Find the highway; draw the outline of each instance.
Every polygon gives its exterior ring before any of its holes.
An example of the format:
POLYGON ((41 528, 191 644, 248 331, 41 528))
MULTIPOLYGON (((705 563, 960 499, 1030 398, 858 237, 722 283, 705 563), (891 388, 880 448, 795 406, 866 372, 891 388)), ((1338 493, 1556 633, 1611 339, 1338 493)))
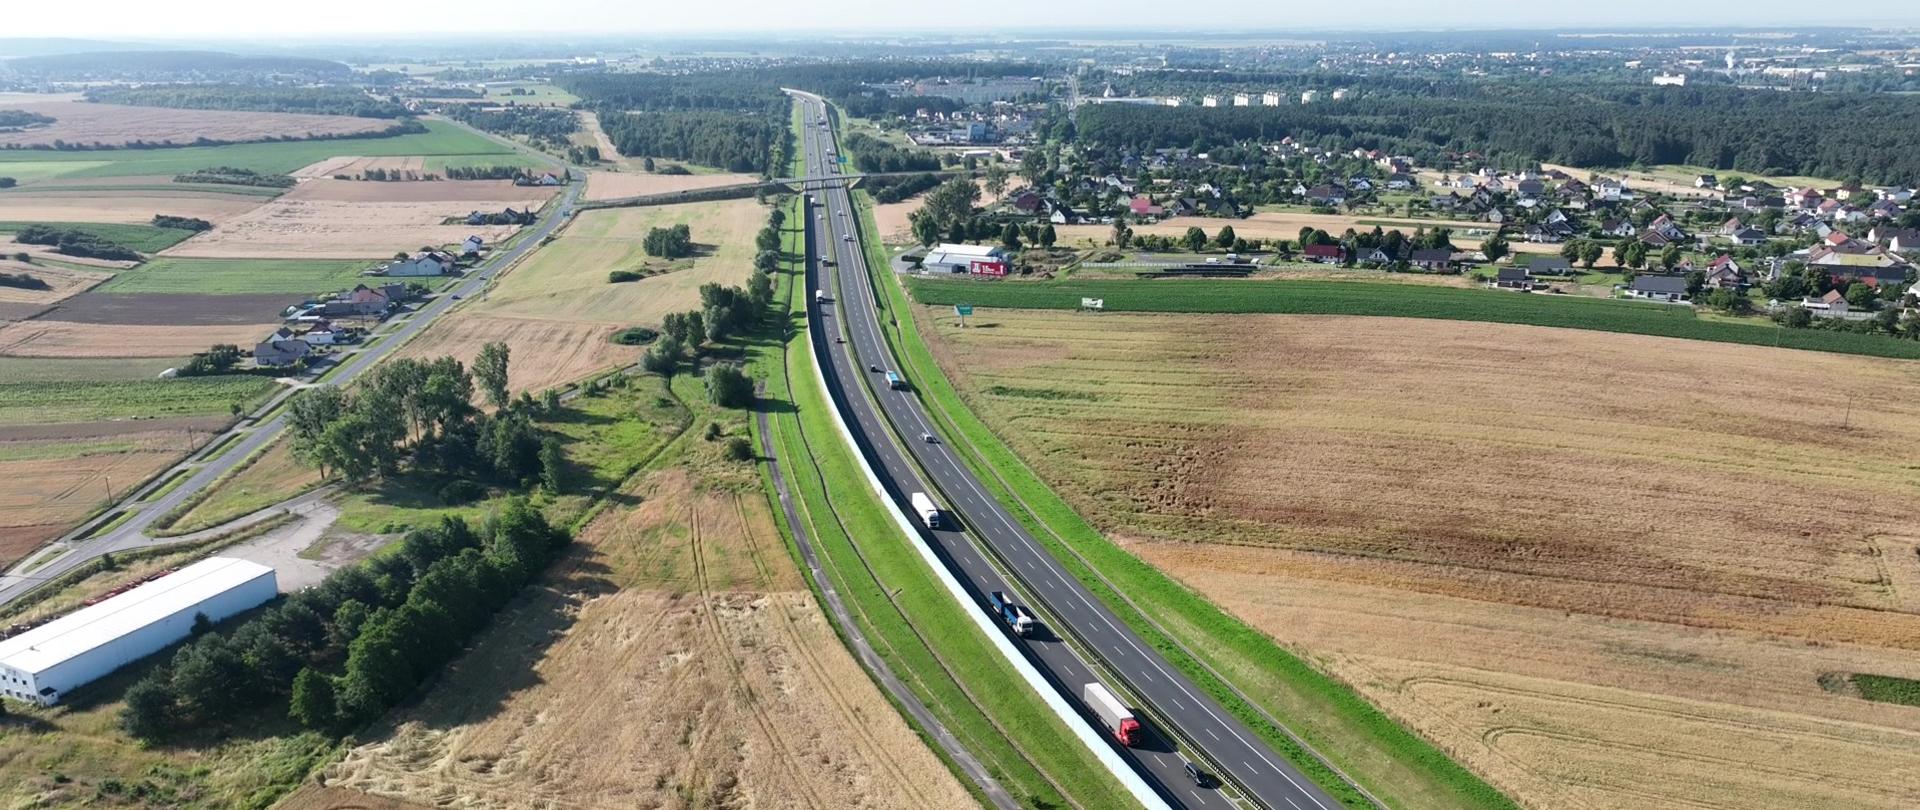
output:
MULTIPOLYGON (((264 421, 260 418, 299 391, 289 387, 225 432, 210 439, 205 448, 217 448, 233 434, 240 437, 209 462, 196 462, 204 450, 168 470, 185 469, 186 481, 171 491, 144 503, 141 498, 163 485, 169 475, 163 474, 128 494, 111 509, 26 558, 0 578, 0 605, 6 604, 45 582, 109 553, 181 542, 180 538, 154 538, 146 531, 165 514, 213 484, 223 475, 278 437, 286 425, 284 412, 264 421), (128 519, 98 536, 86 536, 94 527, 123 512, 132 512, 128 519)), ((493 275, 516 262, 571 216, 585 182, 570 183, 537 224, 510 248, 494 252, 471 269, 455 286, 425 301, 405 321, 383 323, 380 342, 349 355, 323 384, 340 386, 352 381, 468 296, 483 292, 493 275)))
POLYGON ((1155 652, 1068 572, 994 499, 943 441, 923 439, 939 435, 913 391, 888 388, 883 373, 897 368, 880 332, 878 300, 858 230, 858 221, 837 155, 833 130, 819 126, 827 114, 819 97, 795 93, 804 106, 806 174, 816 179, 806 186, 822 205, 809 209, 807 280, 810 336, 831 394, 865 458, 891 496, 911 515, 910 492, 932 493, 950 519, 940 530, 921 530, 923 537, 985 609, 985 594, 999 589, 1065 627, 1048 626, 1027 639, 1007 634, 1064 697, 1098 729, 1102 726, 1080 699, 1083 684, 1097 680, 1140 699, 1131 703, 1147 729, 1146 741, 1131 747, 1113 746, 1170 805, 1197 808, 1227 808, 1239 803, 1221 788, 1196 786, 1184 772, 1187 761, 1197 761, 1205 772, 1228 778, 1246 798, 1264 807, 1289 810, 1332 810, 1339 805, 1155 652), (1101 660, 1097 669, 1081 656, 1081 649, 1101 660), (821 291, 829 300, 812 304, 813 291, 821 291), (1125 682, 1115 683, 1101 671, 1117 672, 1125 682), (1169 734, 1161 723, 1175 724, 1178 734, 1169 734))

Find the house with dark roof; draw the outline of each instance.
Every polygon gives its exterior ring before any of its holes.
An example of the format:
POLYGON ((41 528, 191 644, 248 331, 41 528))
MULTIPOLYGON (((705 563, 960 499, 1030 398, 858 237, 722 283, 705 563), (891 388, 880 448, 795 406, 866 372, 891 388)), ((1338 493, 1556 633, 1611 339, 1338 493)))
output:
POLYGON ((1429 271, 1442 272, 1452 269, 1453 252, 1446 249, 1421 249, 1412 251, 1408 259, 1409 264, 1429 271))
POLYGON ((1628 297, 1672 303, 1685 302, 1688 297, 1686 278, 1678 276, 1652 275, 1642 275, 1634 278, 1627 288, 1628 297))
POLYGON ((1494 288, 1527 291, 1533 290, 1534 284, 1525 267, 1502 267, 1497 270, 1497 275, 1493 283, 1494 288))
POLYGON ((1528 273, 1535 276, 1546 275, 1566 276, 1573 273, 1572 263, 1567 259, 1559 256, 1535 256, 1526 267, 1528 273))

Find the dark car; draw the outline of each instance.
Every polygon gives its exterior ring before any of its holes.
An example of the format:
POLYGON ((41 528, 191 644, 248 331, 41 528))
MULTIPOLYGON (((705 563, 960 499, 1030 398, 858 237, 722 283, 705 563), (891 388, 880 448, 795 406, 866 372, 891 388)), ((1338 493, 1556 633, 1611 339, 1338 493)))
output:
POLYGON ((1213 778, 1196 764, 1190 761, 1185 763, 1184 770, 1195 786, 1202 789, 1208 789, 1214 786, 1213 778))

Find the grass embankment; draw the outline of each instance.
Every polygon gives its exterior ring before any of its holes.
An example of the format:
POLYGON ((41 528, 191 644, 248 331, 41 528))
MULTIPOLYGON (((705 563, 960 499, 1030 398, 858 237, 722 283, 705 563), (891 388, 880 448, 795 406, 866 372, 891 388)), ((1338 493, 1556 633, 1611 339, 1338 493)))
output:
MULTIPOLYGON (((883 296, 882 306, 898 316, 881 322, 896 357, 957 451, 998 500, 1084 584, 1166 658, 1301 769, 1349 806, 1368 806, 1364 798, 1294 740, 1289 731, 1388 805, 1475 809, 1516 807, 1511 801, 1435 747, 1393 721, 1344 684, 1320 672, 1269 638, 1109 541, 1082 518, 1002 442, 964 403, 938 366, 916 327, 904 291, 890 271, 875 281, 883 296)), ((968 292, 1029 285, 947 284, 968 292)), ((863 226, 874 233, 867 195, 859 195, 863 226)), ((871 267, 888 267, 876 244, 867 242, 871 267)), ((940 302, 981 300, 969 294, 940 302)))
POLYGON ((141 293, 264 294, 312 295, 350 288, 360 280, 360 273, 376 264, 368 261, 244 259, 192 259, 158 258, 117 274, 96 289, 101 292, 130 294, 141 293))
POLYGON ((85 233, 97 239, 144 253, 153 253, 173 246, 196 234, 192 230, 136 224, 67 222, 0 221, 0 234, 12 235, 32 226, 42 226, 59 230, 85 233))
MULTIPOLYGON (((1020 678, 943 587, 901 533, 864 479, 858 460, 833 423, 831 406, 815 379, 814 360, 807 344, 804 296, 793 293, 801 277, 791 262, 777 277, 777 299, 789 307, 775 334, 748 345, 749 367, 767 383, 760 402, 769 410, 769 437, 827 573, 879 655, 1000 783, 1029 806, 1132 807, 1132 799, 1020 678)), ((787 231, 787 255, 801 255, 800 231, 787 231)), ((794 207, 786 220, 796 227, 807 213, 794 207)), ((769 478, 765 485, 776 512, 781 508, 769 478)), ((780 520, 781 532, 791 546, 791 530, 780 520)))
POLYGON ((1174 281, 1103 280, 995 283, 918 278, 909 281, 914 300, 929 305, 968 303, 981 307, 1077 310, 1083 297, 1103 299, 1106 311, 1254 314, 1321 314, 1406 317, 1491 322, 1604 331, 1905 359, 1920 359, 1920 342, 1881 336, 1776 327, 1762 322, 1736 323, 1699 319, 1689 307, 1634 302, 1424 286, 1354 282, 1292 281, 1277 282, 1188 279, 1174 281))
POLYGON ((1872 701, 1912 706, 1920 706, 1920 680, 1890 676, 1867 674, 1852 674, 1849 679, 1862 698, 1872 701))

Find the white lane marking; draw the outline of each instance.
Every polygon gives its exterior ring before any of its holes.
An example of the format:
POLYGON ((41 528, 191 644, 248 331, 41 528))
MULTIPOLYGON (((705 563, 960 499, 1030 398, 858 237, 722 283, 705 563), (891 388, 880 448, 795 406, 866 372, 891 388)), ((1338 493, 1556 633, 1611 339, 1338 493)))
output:
POLYGON ((1220 739, 1210 726, 1209 728, 1205 729, 1207 733, 1217 741, 1220 739))

